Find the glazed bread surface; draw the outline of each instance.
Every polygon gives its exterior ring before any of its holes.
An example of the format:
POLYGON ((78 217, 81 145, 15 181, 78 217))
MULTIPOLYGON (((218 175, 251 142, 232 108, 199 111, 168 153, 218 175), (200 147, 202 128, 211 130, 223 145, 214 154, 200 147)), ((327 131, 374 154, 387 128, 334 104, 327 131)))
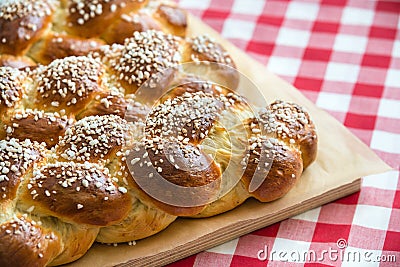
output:
POLYGON ((139 31, 156 30, 182 37, 186 37, 187 15, 185 11, 177 7, 173 1, 143 0, 5 0, 0 2, 0 66, 29 66, 33 64, 32 60, 46 65, 55 59, 70 56, 80 56, 96 50, 104 44, 123 43, 125 39, 132 36, 134 32, 139 31))
POLYGON ((277 100, 264 107, 253 107, 246 98, 235 93, 240 78, 232 58, 223 47, 208 36, 185 37, 186 18, 184 13, 173 5, 154 1, 129 1, 97 0, 94 8, 92 0, 32 1, 13 0, 1 5, 0 26, 15 30, 25 26, 25 36, 15 37, 12 30, 1 31, 0 61, 8 63, 0 71, 0 266, 51 266, 69 263, 82 257, 94 242, 109 243, 130 242, 156 234, 164 229, 179 217, 210 217, 230 210, 252 197, 266 203, 282 197, 296 184, 302 173, 316 158, 318 140, 315 127, 307 111, 295 103, 277 100), (204 66, 205 77, 189 71, 182 65, 204 66), (121 39, 114 29, 126 29, 127 38, 121 39), (33 65, 28 56, 43 64, 33 65))

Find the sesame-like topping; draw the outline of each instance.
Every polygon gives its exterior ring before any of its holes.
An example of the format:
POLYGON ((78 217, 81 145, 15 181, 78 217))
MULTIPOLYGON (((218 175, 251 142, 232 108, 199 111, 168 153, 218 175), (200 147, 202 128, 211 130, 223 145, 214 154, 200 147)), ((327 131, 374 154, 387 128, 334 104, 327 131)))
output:
POLYGON ((5 123, 6 137, 9 138, 16 138, 21 140, 28 139, 39 142, 40 143, 45 142, 49 148, 58 143, 59 139, 59 136, 62 136, 67 127, 73 123, 73 119, 69 119, 66 115, 61 116, 58 112, 45 112, 41 110, 35 110, 27 109, 25 110, 19 110, 11 117, 10 121, 5 123))
MULTIPOLYGON (((76 19, 76 23, 80 25, 84 24, 91 19, 98 16, 102 15, 106 5, 111 2, 113 1, 111 0, 70 0, 70 5, 68 10, 69 14, 74 14, 78 15, 76 19)), ((114 3, 110 9, 110 11, 115 12, 116 8, 115 4, 114 3)))
POLYGON ((205 138, 223 106, 223 102, 219 98, 212 95, 201 92, 195 93, 186 93, 181 96, 176 97, 172 99, 167 99, 166 101, 154 108, 147 118, 145 131, 146 135, 149 139, 147 143, 153 146, 160 144, 160 139, 165 139, 172 138, 185 145, 192 141, 199 142, 205 138))
POLYGON ((157 12, 160 16, 164 18, 171 24, 178 27, 186 27, 187 25, 187 16, 185 12, 181 9, 175 6, 168 3, 165 4, 161 3, 158 8, 157 12))
POLYGON ((249 145, 248 150, 252 153, 258 156, 260 155, 259 153, 261 149, 263 152, 268 151, 273 151, 274 144, 276 144, 277 140, 278 139, 270 138, 265 137, 267 136, 259 135, 257 133, 257 135, 250 137, 248 141, 249 143, 249 145))
MULTIPOLYGON (((309 124, 309 118, 304 109, 299 106, 295 104, 277 100, 269 106, 269 109, 263 109, 259 112, 261 121, 264 126, 265 130, 269 133, 276 133, 280 136, 284 138, 295 138, 299 130, 303 129, 305 125, 309 124)), ((294 139, 290 139, 290 143, 294 143, 294 139)))
POLYGON ((70 128, 66 130, 65 135, 59 142, 58 147, 62 152, 61 157, 67 160, 71 160, 83 162, 86 161, 92 161, 95 159, 104 159, 117 146, 124 146, 128 129, 127 122, 118 116, 114 115, 105 115, 103 116, 92 116, 86 117, 76 123, 70 128))
POLYGON ((7 140, 0 140, 0 183, 4 181, 9 181, 10 174, 11 175, 21 176, 29 167, 33 162, 38 160, 41 156, 39 152, 42 148, 38 143, 33 143, 28 139, 21 141, 14 139, 7 140))
POLYGON ((70 5, 68 11, 71 14, 79 14, 76 21, 79 25, 82 25, 90 19, 100 15, 103 14, 103 9, 105 4, 111 2, 110 0, 70 0, 70 5))
MULTIPOLYGON (((111 178, 109 178, 109 172, 107 168, 103 168, 99 165, 86 162, 84 164, 71 162, 56 162, 58 163, 44 165, 41 169, 34 171, 34 175, 31 179, 28 185, 28 189, 33 199, 36 199, 41 192, 45 198, 55 196, 58 194, 56 188, 60 189, 65 188, 72 187, 76 189, 80 188, 77 192, 89 187, 93 188, 102 189, 112 194, 119 190, 111 178), (46 181, 54 178, 58 186, 51 188, 54 189, 50 191, 46 189, 46 181)), ((77 203, 80 205, 84 206, 80 203, 77 203)))
POLYGON ((199 145, 209 134, 216 121, 220 116, 224 110, 232 106, 235 101, 231 98, 223 95, 217 96, 199 91, 201 92, 189 93, 187 92, 180 96, 172 98, 168 98, 162 103, 153 108, 153 109, 147 117, 145 128, 145 134, 140 144, 132 150, 129 161, 133 168, 139 168, 138 172, 143 173, 147 178, 152 178, 156 175, 163 173, 167 176, 170 182, 180 184, 182 181, 175 179, 180 176, 175 173, 189 173, 192 178, 191 185, 205 183, 208 178, 220 175, 216 172, 214 173, 211 167, 204 170, 204 166, 215 166, 213 164, 209 165, 211 158, 202 151, 199 145), (213 172, 208 177, 204 172, 213 172), (197 175, 201 176, 206 175, 200 179, 197 175))
POLYGON ((36 206, 35 210, 59 217, 63 217, 67 220, 86 224, 104 226, 108 225, 112 222, 116 222, 122 220, 130 208, 130 197, 127 193, 127 189, 118 185, 118 179, 110 175, 110 171, 102 165, 87 162, 83 163, 67 162, 57 162, 53 163, 48 163, 33 171, 33 177, 29 179, 28 183, 25 189, 27 194, 31 196, 30 203, 36 206))
POLYGON ((200 61, 205 60, 225 64, 229 65, 233 62, 229 55, 227 51, 220 46, 214 39, 206 35, 200 35, 190 39, 192 49, 203 56, 192 55, 192 59, 195 61, 200 61))
MULTIPOLYGON (((200 150, 193 145, 199 144, 207 137, 215 122, 222 113, 222 111, 237 105, 244 104, 245 100, 232 93, 216 95, 200 91, 192 93, 187 92, 180 96, 166 99, 165 101, 152 109, 146 120, 144 144, 146 149, 152 149, 156 154, 164 150, 166 144, 169 148, 169 150, 174 149, 172 144, 178 145, 183 151, 185 155, 191 155, 195 154, 200 155, 200 150)), ((174 158, 168 158, 169 162, 174 162, 174 158)), ((162 172, 162 169, 157 171, 162 172)))
POLYGON ((22 95, 21 91, 22 89, 21 82, 24 78, 24 73, 15 68, 7 67, 0 67, 0 107, 4 105, 4 106, 9 107, 14 107, 15 103, 20 100, 22 95))
MULTIPOLYGON (((41 221, 36 221, 28 218, 27 214, 14 214, 9 221, 2 224, 0 228, 0 232, 2 236, 2 241, 7 243, 11 245, 17 240, 25 240, 25 244, 29 244, 31 248, 38 258, 44 258, 46 254, 46 248, 48 242, 58 242, 58 237, 54 233, 41 227, 41 221)), ((20 250, 24 251, 23 246, 20 250)))
MULTIPOLYGON (((116 12, 118 8, 123 8, 127 5, 124 1, 108 0, 69 0, 70 4, 68 10, 69 14, 77 16, 75 22, 79 25, 83 25, 90 20, 96 17, 98 17, 105 13, 111 12, 112 13, 116 12)), ((145 0, 126 0, 132 2, 134 1, 139 3, 145 0)))
POLYGON ((11 21, 20 18, 27 16, 32 16, 41 18, 47 16, 51 14, 52 10, 51 3, 53 2, 46 0, 6 0, 0 2, 0 18, 11 21))
POLYGON ((41 97, 47 101, 46 99, 50 99, 52 101, 51 105, 56 107, 60 105, 60 103, 64 103, 68 106, 74 105, 87 97, 90 93, 98 88, 98 82, 104 71, 101 63, 91 57, 81 56, 72 56, 61 59, 56 59, 47 66, 34 71, 34 73, 38 73, 37 77, 38 81, 38 85, 37 89, 41 97))
POLYGON ((118 78, 131 84, 141 85, 154 74, 162 71, 168 68, 172 68, 176 67, 180 60, 181 56, 178 49, 180 38, 175 36, 158 31, 152 30, 142 32, 134 32, 133 37, 126 39, 123 46, 111 46, 105 52, 106 57, 113 69, 117 72, 118 78))

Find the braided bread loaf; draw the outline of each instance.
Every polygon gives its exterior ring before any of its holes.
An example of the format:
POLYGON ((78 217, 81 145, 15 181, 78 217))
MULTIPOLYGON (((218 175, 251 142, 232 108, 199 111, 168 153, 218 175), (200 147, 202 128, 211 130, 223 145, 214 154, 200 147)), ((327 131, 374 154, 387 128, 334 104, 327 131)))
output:
POLYGON ((244 98, 230 91, 237 86, 239 78, 232 68, 214 69, 205 76, 215 76, 228 86, 224 87, 184 72, 178 67, 178 63, 208 61, 235 67, 233 61, 223 48, 208 37, 202 36, 186 39, 151 30, 135 34, 122 43, 102 46, 86 56, 72 56, 54 60, 50 64, 24 69, 0 66, 0 266, 42 266, 63 264, 81 258, 95 241, 106 243, 128 242, 149 236, 163 230, 179 216, 204 217, 216 215, 234 208, 250 197, 266 202, 280 198, 290 190, 303 171, 316 158, 317 140, 315 128, 308 114, 296 104, 276 101, 267 107, 254 109, 244 98), (161 95, 154 104, 151 100, 151 95, 161 95))
POLYGON ((167 1, 145 0, 5 0, 0 2, 0 66, 31 66, 35 64, 32 60, 46 64, 57 58, 75 55, 75 56, 84 55, 91 51, 98 49, 102 44, 123 43, 125 38, 131 37, 134 31, 159 30, 179 36, 184 37, 186 33, 187 21, 186 13, 180 9, 172 2, 167 1))

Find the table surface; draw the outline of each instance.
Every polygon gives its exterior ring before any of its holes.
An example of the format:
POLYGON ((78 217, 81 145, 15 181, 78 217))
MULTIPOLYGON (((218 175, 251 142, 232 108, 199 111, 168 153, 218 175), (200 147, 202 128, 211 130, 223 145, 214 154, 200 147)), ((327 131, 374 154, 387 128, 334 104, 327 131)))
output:
POLYGON ((400 184, 399 180, 400 164, 400 0, 394 0, 193 0, 178 0, 179 5, 200 18, 249 55, 265 65, 270 70, 298 88, 301 92, 318 106, 331 114, 372 149, 395 170, 386 173, 364 177, 360 192, 249 234, 169 265, 173 267, 184 266, 300 266, 319 266, 400 266, 400 184))

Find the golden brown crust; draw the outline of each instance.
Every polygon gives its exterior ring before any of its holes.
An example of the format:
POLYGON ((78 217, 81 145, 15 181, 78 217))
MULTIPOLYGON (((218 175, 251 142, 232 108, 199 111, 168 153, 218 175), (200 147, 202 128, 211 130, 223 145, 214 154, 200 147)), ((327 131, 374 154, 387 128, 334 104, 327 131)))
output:
POLYGON ((169 181, 180 186, 191 187, 196 187, 208 184, 219 178, 221 174, 219 169, 210 157, 202 152, 197 146, 206 136, 212 126, 222 108, 223 104, 209 95, 203 93, 191 94, 187 93, 182 96, 172 99, 168 99, 163 103, 153 109, 147 118, 145 132, 145 144, 150 160, 155 164, 161 168, 159 172, 169 181))
POLYGON ((13 219, 0 225, 0 266, 19 266, 23 267, 28 266, 45 266, 51 262, 54 257, 58 254, 62 246, 59 237, 50 229, 46 229, 40 226, 39 223, 21 215, 17 215, 13 217, 13 219), (12 255, 9 253, 12 251, 12 255))
POLYGON ((267 202, 275 200, 285 195, 294 185, 299 178, 303 170, 303 163, 302 154, 300 149, 299 136, 305 125, 312 124, 308 116, 299 106, 283 101, 276 101, 269 106, 269 109, 262 109, 260 112, 260 120, 253 118, 246 121, 246 125, 249 136, 249 143, 250 149, 244 161, 245 169, 242 179, 251 196, 263 202, 267 202))
MULTIPOLYGON (((248 190, 252 180, 257 175, 266 175, 265 179, 259 187, 254 191, 249 193, 255 198, 263 202, 267 202, 275 200, 285 195, 293 186, 302 173, 303 167, 300 153, 296 150, 291 149, 284 144, 274 140, 270 140, 273 146, 271 152, 268 156, 273 158, 272 163, 267 163, 270 161, 261 161, 255 160, 260 158, 258 154, 251 153, 242 180, 248 190), (264 167, 264 170, 257 174, 256 173, 258 167, 264 167), (265 163, 272 164, 269 170, 266 168, 265 163)), ((261 152, 262 150, 258 146, 255 152, 261 152)), ((268 152, 264 149, 264 153, 268 152)))
POLYGON ((108 161, 118 151, 125 145, 125 141, 127 137, 127 133, 128 129, 126 121, 118 116, 112 115, 106 115, 104 116, 92 116, 86 117, 76 123, 66 131, 65 136, 61 139, 56 148, 55 148, 59 156, 59 160, 82 162, 89 162, 108 161))
POLYGON ((42 224, 51 229, 56 229, 58 234, 61 238, 62 242, 64 245, 62 249, 60 249, 60 254, 50 262, 49 266, 55 266, 64 264, 72 262, 82 257, 90 248, 94 242, 96 237, 99 232, 99 228, 80 224, 73 224, 65 223, 59 220, 55 220, 50 217, 45 217, 42 224))
POLYGON ((130 122, 143 122, 146 120, 147 116, 150 112, 150 107, 137 101, 131 96, 127 96, 128 100, 129 98, 129 103, 127 107, 125 115, 125 119, 130 122))
POLYGON ((0 53, 5 53, 13 55, 22 55, 34 43, 38 40, 50 23, 52 18, 53 8, 50 1, 36 0, 30 1, 22 0, 18 0, 13 3, 5 3, 0 6, 0 53))
POLYGON ((174 35, 183 37, 186 35, 187 23, 187 13, 183 10, 173 5, 169 4, 162 4, 158 6, 158 7, 155 13, 154 12, 154 17, 158 20, 160 24, 167 28, 168 32, 174 35))
POLYGON ((111 115, 111 114, 120 116, 120 117, 124 118, 127 108, 129 104, 129 100, 125 99, 123 94, 116 92, 103 92, 96 96, 95 100, 91 101, 85 108, 83 111, 76 115, 76 119, 79 120, 85 117, 97 115, 99 116, 106 115, 111 115))
POLYGON ((150 30, 162 30, 160 26, 156 23, 152 17, 145 13, 137 13, 139 14, 127 15, 125 14, 121 16, 121 19, 112 24, 102 36, 106 41, 110 44, 114 43, 123 44, 126 38, 132 37, 136 31, 142 32, 150 30))
POLYGON ((74 55, 81 55, 89 51, 95 51, 105 40, 108 44, 123 43, 125 38, 131 37, 135 31, 159 30, 184 37, 186 33, 187 23, 187 13, 170 2, 160 1, 136 0, 47 0, 43 1, 15 0, 0 4, 0 30, 0 54, 8 54, 18 56, 29 54, 37 61, 47 64, 54 59, 74 55))
POLYGON ((304 169, 311 165, 316 159, 317 158, 318 142, 318 138, 315 129, 313 130, 305 133, 299 141, 303 163, 304 169))
POLYGON ((184 74, 179 75, 172 80, 166 87, 169 90, 160 98, 160 102, 164 102, 167 99, 172 99, 176 97, 184 95, 186 93, 193 94, 198 92, 202 92, 204 93, 213 95, 217 97, 224 92, 226 93, 224 89, 220 86, 210 81, 206 81, 202 78, 196 75, 192 74, 188 74, 184 73, 184 74))
POLYGON ((89 57, 75 57, 74 56, 61 59, 57 59, 47 66, 35 70, 36 74, 34 78, 37 82, 37 93, 35 105, 38 105, 48 111, 54 111, 65 110, 69 113, 78 111, 86 105, 90 100, 94 98, 97 92, 101 90, 102 82, 101 77, 105 73, 101 63, 89 57))
MULTIPOLYGON (((179 186, 189 188, 197 188, 205 186, 203 190, 199 191, 193 198, 210 199, 219 191, 221 171, 211 157, 200 150, 197 146, 206 136, 221 109, 223 104, 209 95, 200 92, 195 94, 186 93, 182 96, 167 100, 153 109, 146 119, 144 147, 138 149, 133 149, 129 160, 133 166, 133 171, 136 182, 140 181, 140 185, 150 188, 156 196, 166 188, 162 187, 157 188, 157 184, 153 184, 153 177, 158 177, 179 186)), ((164 203, 155 198, 154 202, 156 206, 174 215, 193 215, 200 212, 204 207, 204 202, 193 200, 194 205, 189 207, 174 205, 170 203, 164 203)), ((172 193, 175 198, 179 199, 179 192, 172 193)))
POLYGON ((198 218, 204 218, 214 216, 233 209, 237 207, 243 203, 249 196, 247 188, 246 188, 241 180, 237 185, 225 195, 213 202, 208 204, 203 210, 195 215, 189 217, 198 218))
POLYGON ((181 39, 175 36, 170 35, 157 31, 152 30, 144 32, 135 32, 133 37, 126 39, 124 45, 116 45, 109 47, 105 47, 103 51, 104 55, 103 59, 108 66, 113 70, 115 78, 119 80, 127 89, 127 93, 135 93, 137 89, 147 81, 153 75, 167 69, 174 68, 178 65, 180 58, 178 49, 181 39))
POLYGON ((87 39, 79 37, 62 34, 49 34, 39 42, 34 45, 29 52, 29 55, 37 61, 43 64, 48 64, 56 59, 64 58, 70 56, 82 56, 86 55, 90 52, 98 50, 102 45, 105 45, 105 42, 99 39, 87 39))
POLYGON ((16 197, 18 188, 21 182, 22 177, 28 169, 30 169, 34 163, 43 157, 43 148, 39 144, 33 143, 30 140, 20 141, 16 139, 7 140, 0 140, 0 202, 8 199, 12 200, 16 197))
POLYGON ((166 180, 177 185, 185 187, 198 187, 209 184, 219 178, 221 174, 219 169, 211 157, 201 152, 199 149, 192 145, 189 144, 184 146, 176 145, 177 146, 170 145, 174 148, 174 152, 167 157, 167 155, 163 153, 154 154, 156 150, 148 150, 150 160, 155 163, 161 160, 163 163, 156 164, 162 168, 161 173, 166 180), (181 169, 180 166, 190 166, 190 170, 186 169, 181 169))
POLYGON ((29 139, 41 143, 43 142, 47 144, 47 147, 52 147, 58 143, 59 136, 63 135, 67 127, 70 122, 66 116, 61 116, 57 113, 46 113, 42 111, 34 110, 23 110, 25 111, 16 112, 13 116, 10 121, 5 124, 7 136, 9 138, 15 138, 21 140, 29 139))
POLYGON ((206 205, 196 206, 186 207, 170 205, 165 203, 166 202, 155 200, 157 199, 152 199, 153 204, 158 208, 167 213, 174 216, 189 217, 200 213, 205 209, 206 205))
MULTIPOLYGON (((134 171, 135 180, 132 180, 132 187, 135 188, 136 193, 141 200, 156 208, 169 215, 174 217, 181 216, 193 216, 203 211, 206 206, 207 205, 203 204, 198 206, 188 205, 173 205, 166 203, 169 201, 159 200, 154 197, 165 196, 162 188, 160 185, 152 186, 150 185, 151 188, 149 192, 144 191, 143 187, 150 188, 146 183, 146 179, 149 179, 148 173, 141 173, 135 174, 134 171), (141 181, 141 185, 136 184, 136 179, 140 179, 137 181, 141 181)), ((203 196, 194 196, 195 198, 198 197, 200 201, 206 197, 213 197, 218 190, 218 188, 211 188, 210 192, 203 192, 203 196)), ((178 194, 173 194, 178 197, 185 197, 178 194)), ((135 158, 129 158, 129 160, 135 160, 135 158)), ((174 200, 178 202, 183 200, 174 200)), ((134 167, 133 171, 136 169, 134 167)))
POLYGON ((128 189, 127 193, 131 196, 132 202, 129 212, 121 222, 105 227, 101 228, 96 240, 99 242, 109 243, 120 242, 129 242, 147 237, 159 232, 165 228, 176 219, 176 216, 172 215, 157 207, 152 199, 148 196, 136 185, 128 168, 127 161, 124 157, 120 158, 115 158, 111 163, 107 165, 110 170, 110 173, 114 174, 118 179, 120 184, 128 189))
POLYGON ((202 61, 206 61, 224 64, 229 66, 236 67, 231 57, 227 51, 218 43, 210 37, 206 35, 202 35, 193 37, 188 40, 188 51, 184 61, 196 61, 194 62, 202 61))
MULTIPOLYGON (((6 156, 0 155, 0 188, 5 198, 0 200, 0 208, 6 215, 0 217, 0 225, 9 230, 10 215, 25 211, 27 219, 41 219, 43 232, 52 229, 62 245, 42 255, 46 262, 36 261, 37 264, 61 264, 80 258, 96 239, 101 242, 125 242, 155 234, 166 227, 179 216, 204 217, 216 215, 239 206, 247 197, 254 197, 262 201, 272 201, 286 194, 299 178, 304 167, 316 158, 316 130, 308 115, 297 105, 278 101, 270 105, 267 113, 260 112, 261 121, 243 98, 229 91, 238 84, 237 72, 228 68, 236 66, 225 49, 207 36, 185 39, 151 29, 184 33, 186 26, 186 15, 174 6, 157 3, 144 12, 119 6, 120 0, 101 0, 86 21, 85 14, 97 0, 62 0, 61 5, 68 8, 77 25, 62 25, 63 21, 59 21, 27 52, 45 63, 56 57, 67 57, 53 61, 48 66, 40 66, 27 70, 0 69, 0 93, 0 136, 11 140, 0 142, 0 149, 7 151, 6 156), (226 65, 208 69, 209 81, 179 71, 187 69, 178 65, 184 62, 199 62, 205 60, 226 65), (84 36, 99 35, 123 43, 99 47, 103 43, 96 38, 89 40, 69 34, 81 29, 84 36), (224 174, 231 162, 239 167, 228 176, 238 178, 238 183, 230 187, 224 174), (33 145, 21 145, 29 140, 44 141, 51 150, 35 149, 33 145), (67 56, 82 53, 93 49, 97 50, 88 56, 67 56), (113 31, 115 25, 127 25, 123 32, 113 31), (173 91, 159 98, 169 87, 176 87, 173 91), (249 149, 249 153, 239 151, 238 144, 249 149), (121 40, 137 28, 140 32, 135 32, 129 39, 121 40), (9 157, 9 149, 18 152, 16 157, 9 157), (124 15, 118 18, 111 18, 111 13, 124 15), (61 29, 69 28, 69 32, 55 33, 61 29), (156 178, 162 180, 164 184, 155 184, 156 178), (170 186, 180 189, 176 191, 170 190, 170 186), (27 139, 20 142, 12 138, 27 139), (154 75, 161 72, 164 77, 154 75), (153 190, 148 192, 147 185, 153 190)), ((24 256, 29 262, 36 250, 32 248, 24 256)), ((142 6, 146 4, 131 0, 132 5, 142 6)), ((22 244, 23 240, 9 241, 22 244)), ((0 236, 8 232, 0 230, 0 236)), ((69 15, 57 10, 63 16, 69 15)))
POLYGON ((109 176, 107 172, 96 165, 87 163, 81 164, 70 162, 60 162, 53 164, 46 164, 38 171, 34 173, 27 186, 27 192, 25 198, 25 203, 31 203, 39 213, 43 213, 59 217, 66 221, 91 225, 104 226, 112 224, 122 220, 129 210, 131 200, 126 193, 126 188, 118 186, 109 176))
POLYGON ((95 0, 97 1, 89 0, 68 0, 67 30, 72 33, 79 36, 88 38, 98 36, 116 19, 122 14, 139 9, 146 4, 146 0, 95 0))
POLYGON ((234 62, 227 50, 218 43, 212 38, 206 35, 200 35, 188 39, 183 50, 182 62, 193 62, 198 63, 203 61, 217 63, 209 65, 208 62, 206 68, 207 72, 207 77, 209 80, 222 85, 234 91, 237 87, 239 82, 239 76, 234 62))
MULTIPOLYGON (((132 202, 131 210, 124 220, 112 226, 101 228, 96 240, 96 241, 104 243, 124 242, 128 242, 148 237, 161 231, 174 221, 177 217, 168 213, 154 205, 152 200, 142 192, 139 189, 131 198, 136 200, 132 202)), ((131 193, 134 190, 130 190, 131 193)))
POLYGON ((171 99, 167 99, 161 104, 152 109, 152 110, 148 116, 146 123, 147 125, 145 134, 147 138, 160 140, 171 138, 185 145, 191 143, 197 145, 205 138, 224 106, 224 103, 220 100, 212 95, 201 92, 191 93, 186 92, 182 96, 178 96, 171 99))
MULTIPOLYGON (((177 143, 173 146, 170 142, 167 149, 158 149, 159 145, 155 144, 154 148, 143 149, 134 149, 128 158, 132 165, 131 170, 134 176, 134 187, 141 191, 149 188, 151 192, 146 192, 154 205, 166 212, 176 216, 188 216, 196 214, 204 209, 204 205, 188 206, 181 206, 169 204, 164 201, 159 200, 158 196, 169 197, 173 197, 175 202, 185 202, 184 200, 187 196, 180 195, 178 191, 172 191, 166 194, 165 193, 166 188, 153 179, 156 177, 165 180, 178 186, 185 188, 207 186, 191 199, 189 201, 196 203, 202 203, 202 200, 213 198, 218 192, 220 183, 219 179, 221 175, 219 167, 212 160, 209 156, 201 152, 192 145, 188 144, 182 146, 177 143)), ((179 190, 179 187, 172 187, 171 190, 179 190)))
POLYGON ((10 67, 0 67, 0 112, 3 113, 6 108, 12 108, 16 107, 16 104, 21 100, 23 92, 23 80, 25 77, 24 73, 14 68, 10 67))
POLYGON ((304 168, 308 167, 315 159, 317 154, 317 144, 318 142, 315 127, 308 113, 303 108, 296 104, 277 100, 269 105, 268 109, 261 110, 260 115, 261 122, 263 123, 266 131, 270 133, 276 133, 279 138, 285 141, 288 145, 298 146, 301 151, 301 155, 303 160, 303 164, 304 168))
POLYGON ((16 56, 5 54, 1 54, 0 57, 0 67, 7 67, 18 68, 22 68, 29 67, 37 65, 36 64, 32 59, 26 56, 16 56))

